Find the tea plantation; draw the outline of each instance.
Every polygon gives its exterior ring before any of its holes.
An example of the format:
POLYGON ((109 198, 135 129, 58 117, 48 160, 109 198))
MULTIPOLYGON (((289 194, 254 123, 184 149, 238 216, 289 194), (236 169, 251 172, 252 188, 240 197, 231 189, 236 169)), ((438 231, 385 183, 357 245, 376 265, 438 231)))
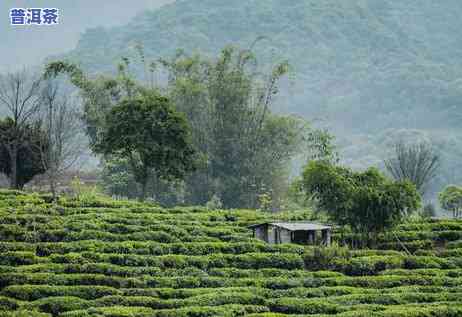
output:
POLYGON ((302 212, 284 213, 274 216, 260 212, 243 210, 223 211, 210 211, 203 208, 185 208, 163 209, 151 204, 97 199, 62 199, 54 205, 45 197, 9 191, 0 191, 0 317, 20 316, 43 317, 154 317, 251 316, 255 317, 304 316, 380 317, 409 316, 462 316, 462 221, 448 220, 418 221, 402 224, 394 231, 382 235, 375 250, 350 250, 341 247, 321 248, 292 245, 269 245, 253 239, 247 225, 270 219, 301 220, 308 216, 302 212))

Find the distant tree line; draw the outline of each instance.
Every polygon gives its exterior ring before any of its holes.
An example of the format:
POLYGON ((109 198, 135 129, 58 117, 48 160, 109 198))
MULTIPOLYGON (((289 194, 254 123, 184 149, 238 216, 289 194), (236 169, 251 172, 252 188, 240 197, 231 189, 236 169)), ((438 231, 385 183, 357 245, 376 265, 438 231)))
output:
MULTIPOLYGON (((308 201, 327 213, 333 221, 370 238, 392 226, 417 209, 428 185, 436 175, 440 164, 439 154, 429 143, 394 143, 392 155, 383 161, 391 180, 373 168, 359 173, 339 165, 339 157, 333 144, 333 138, 327 131, 313 129, 307 121, 295 116, 275 114, 272 110, 278 94, 280 80, 290 72, 287 61, 277 64, 267 71, 262 71, 252 51, 226 47, 213 59, 198 54, 190 55, 180 51, 169 59, 148 60, 141 46, 137 46, 138 60, 122 58, 115 75, 90 75, 71 62, 58 61, 47 64, 43 76, 34 76, 23 72, 2 76, 0 82, 0 103, 7 108, 8 116, 0 122, 0 171, 8 176, 11 187, 20 189, 36 175, 46 174, 51 192, 56 196, 57 178, 78 160, 83 148, 78 136, 83 129, 88 137, 90 149, 102 158, 102 184, 108 194, 144 199, 152 199, 164 205, 205 205, 211 208, 258 208, 264 210, 277 210, 283 208, 288 199, 302 206, 308 201), (292 160, 301 156, 307 163, 302 177, 291 181, 289 177, 292 160), (76 105, 69 91, 62 86, 66 78, 78 89, 80 105, 76 105), (160 85, 154 79, 159 73, 165 75, 165 84, 160 85), (141 69, 145 77, 141 79, 133 73, 132 68, 141 69)), ((446 188, 439 197, 442 206, 458 217, 461 211, 458 186, 446 188)))
POLYGON ((251 51, 227 47, 214 59, 197 55, 189 56, 180 50, 173 58, 150 61, 144 56, 143 48, 139 45, 138 53, 145 80, 138 79, 128 71, 136 62, 123 57, 116 76, 99 76, 92 78, 74 64, 60 61, 48 64, 45 77, 52 78, 64 73, 68 75, 72 83, 80 89, 83 102, 83 118, 93 151, 104 155, 103 179, 110 193, 139 197, 149 197, 166 204, 204 204, 212 202, 226 208, 239 207, 277 209, 282 205, 289 186, 290 161, 301 152, 311 152, 327 140, 315 136, 328 135, 324 132, 313 130, 302 118, 274 114, 271 109, 278 92, 279 81, 290 70, 286 61, 276 65, 267 73, 262 73, 251 51), (159 86, 152 80, 159 69, 167 75, 167 85, 159 86), (164 128, 172 143, 159 143, 160 136, 155 134, 164 128), (184 138, 172 139, 180 135, 170 133, 181 124, 184 138), (162 108, 162 104, 166 105, 168 115, 157 116, 153 113, 162 108), (177 118, 185 116, 187 122, 182 124, 177 118), (160 148, 167 149, 172 146, 169 153, 163 153, 160 148), (163 119, 166 125, 154 126, 163 119), (179 159, 172 156, 173 152, 179 153, 179 159), (177 124, 166 128, 175 119, 177 124), (153 107, 148 115, 146 108, 153 107))

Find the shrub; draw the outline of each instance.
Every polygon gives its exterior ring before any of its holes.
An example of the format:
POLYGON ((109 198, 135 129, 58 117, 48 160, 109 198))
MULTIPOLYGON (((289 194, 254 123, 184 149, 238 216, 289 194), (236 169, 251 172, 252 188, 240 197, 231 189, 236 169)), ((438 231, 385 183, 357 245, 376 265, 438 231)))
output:
POLYGON ((17 302, 13 299, 7 297, 1 296, 0 297, 0 311, 3 310, 14 310, 18 309, 19 306, 17 302))
POLYGON ((23 251, 13 251, 9 252, 4 252, 0 258, 0 265, 10 265, 14 266, 19 265, 29 265, 43 262, 45 261, 35 256, 35 253, 31 252, 23 251))
POLYGON ((144 296, 107 296, 95 300, 95 306, 126 306, 147 307, 158 310, 159 309, 164 309, 173 308, 179 306, 174 301, 170 302, 156 298, 152 297, 144 296))
POLYGON ((341 269, 345 274, 352 275, 375 275, 382 271, 387 269, 400 268, 404 265, 404 257, 400 256, 369 256, 367 257, 356 257, 345 263, 341 269))
POLYGON ((144 307, 132 307, 116 306, 111 307, 91 308, 87 310, 79 310, 68 312, 61 313, 59 317, 150 317, 154 316, 155 311, 150 308, 144 307))
POLYGON ((288 298, 281 298, 273 301, 269 303, 270 310, 275 312, 289 314, 335 314, 343 311, 340 306, 335 304, 329 303, 324 300, 312 299, 288 298))
POLYGON ((184 306, 219 306, 229 304, 254 305, 264 305, 266 300, 262 297, 255 294, 244 291, 239 293, 226 291, 219 292, 197 295, 184 300, 182 304, 184 306))
POLYGON ((430 256, 408 256, 404 261, 404 268, 409 269, 429 268, 446 269, 455 268, 455 264, 446 259, 430 256))
POLYGON ((155 317, 219 317, 240 316, 244 316, 251 313, 266 312, 268 311, 268 308, 264 306, 246 305, 222 305, 224 306, 212 307, 208 307, 192 306, 184 308, 175 309, 169 310, 160 310, 155 312, 155 317))
POLYGON ((0 309, 0 317, 52 317, 52 315, 46 313, 42 313, 35 311, 24 310, 16 311, 10 311, 12 312, 5 311, 1 311, 0 309))
POLYGON ((109 287, 93 285, 91 286, 61 286, 39 285, 12 285, 14 286, 9 286, 2 290, 2 294, 6 296, 22 300, 31 301, 47 297, 56 296, 78 297, 80 298, 89 300, 110 295, 116 295, 120 293, 117 289, 109 287))
POLYGON ((52 314, 54 317, 63 312, 82 309, 85 309, 91 306, 90 302, 77 297, 48 297, 50 298, 45 298, 37 300, 26 305, 32 309, 38 309, 43 312, 52 314))
POLYGON ((335 267, 334 260, 348 260, 352 257, 349 251, 346 247, 341 247, 334 244, 330 247, 323 248, 321 247, 307 248, 304 255, 304 263, 306 268, 310 270, 327 270, 331 269, 335 267))

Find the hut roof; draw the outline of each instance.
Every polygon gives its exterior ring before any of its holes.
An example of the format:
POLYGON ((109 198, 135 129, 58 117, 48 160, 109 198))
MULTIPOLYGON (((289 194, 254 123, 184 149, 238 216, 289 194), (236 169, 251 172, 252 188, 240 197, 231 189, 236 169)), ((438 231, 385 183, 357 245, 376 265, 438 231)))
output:
POLYGON ((264 225, 271 225, 289 230, 290 231, 317 231, 330 229, 333 227, 329 226, 310 222, 269 222, 267 223, 263 223, 250 226, 249 227, 249 228, 253 228, 258 227, 264 225))

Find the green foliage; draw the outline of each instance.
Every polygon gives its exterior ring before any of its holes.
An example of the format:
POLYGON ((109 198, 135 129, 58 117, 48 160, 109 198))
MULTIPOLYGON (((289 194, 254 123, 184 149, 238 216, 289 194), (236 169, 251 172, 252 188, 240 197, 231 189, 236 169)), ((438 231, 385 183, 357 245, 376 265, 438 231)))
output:
POLYGON ((74 85, 79 88, 84 102, 84 118, 91 146, 94 151, 105 155, 106 163, 104 178, 111 194, 120 195, 121 191, 127 196, 138 195, 138 186, 130 186, 136 183, 141 185, 141 196, 145 198, 150 185, 164 188, 154 188, 154 192, 164 192, 169 191, 170 181, 181 179, 189 172, 193 170, 195 163, 192 157, 195 152, 191 144, 190 133, 188 123, 182 115, 176 112, 169 99, 163 96, 151 86, 147 88, 133 79, 128 70, 130 60, 123 57, 118 69, 118 75, 114 77, 106 77, 102 76, 91 80, 76 64, 60 61, 50 63, 46 67, 44 77, 51 78, 63 74, 67 74, 74 85))
MULTIPOLYGON (((114 201, 99 197, 81 202, 73 198, 62 197, 52 205, 37 195, 30 195, 17 191, 0 191, 0 298, 0 317, 49 317, 54 316, 83 317, 221 316, 225 317, 244 316, 356 316, 459 316, 462 311, 460 300, 462 293, 462 221, 456 220, 422 219, 397 225, 394 232, 388 231, 379 235, 379 245, 387 246, 381 250, 369 249, 352 250, 334 243, 330 248, 304 246, 292 244, 271 245, 251 238, 247 225, 278 219, 283 220, 306 219, 311 213, 299 211, 271 214, 250 210, 213 210, 201 207, 179 207, 166 209, 137 201, 114 201), (413 255, 401 251, 396 238, 409 246, 413 243, 421 251, 409 248, 413 255), (27 239, 31 232, 37 232, 33 240, 27 239)), ((343 239, 354 234, 347 231, 342 233, 343 239)), ((334 239, 340 238, 336 230, 334 239)))
POLYGON ((31 310, 38 309, 42 312, 49 313, 53 315, 53 316, 57 316, 62 313, 68 311, 81 309, 88 308, 90 303, 88 301, 75 297, 55 296, 57 297, 52 297, 40 299, 36 301, 30 303, 25 306, 31 310))
POLYGON ((448 210, 453 212, 453 217, 460 217, 462 209, 462 187, 454 185, 450 185, 445 188, 439 195, 439 199, 440 203, 444 209, 448 210))
POLYGON ((110 157, 105 160, 102 173, 101 178, 102 185, 109 194, 121 197, 133 198, 137 198, 139 192, 138 185, 134 178, 134 176, 130 169, 130 165, 127 159, 119 157, 110 157))
POLYGON ((84 71, 75 64, 65 61, 55 61, 46 65, 43 77, 47 79, 52 79, 64 74, 68 75, 71 83, 78 88, 82 97, 83 105, 83 117, 86 127, 86 132, 90 140, 90 145, 93 149, 97 143, 98 145, 100 134, 104 131, 105 125, 105 118, 110 109, 121 101, 125 97, 131 96, 139 92, 141 88, 139 87, 131 80, 126 72, 127 64, 120 64, 117 78, 101 76, 91 80, 84 72, 84 71))
POLYGON ((323 270, 334 269, 334 260, 347 260, 352 257, 349 251, 346 247, 341 247, 334 243, 331 247, 321 248, 316 247, 309 250, 304 254, 305 268, 312 270, 323 270))
MULTIPOLYGON (((129 162, 126 158, 112 156, 106 158, 104 161, 100 184, 106 193, 119 198, 125 198, 134 199, 140 196, 140 186, 135 180, 129 162)), ((184 185, 183 181, 176 181, 161 179, 154 177, 150 177, 147 184, 146 191, 146 196, 163 206, 174 206, 181 202, 183 198, 184 185)))
POLYGON ((425 218, 429 218, 436 217, 436 207, 431 203, 427 203, 423 208, 422 212, 422 216, 425 218))
POLYGON ((97 187, 98 186, 92 186, 86 185, 81 181, 79 177, 74 177, 71 182, 70 185, 71 190, 72 194, 76 200, 83 203, 88 202, 90 203, 95 201, 98 199, 104 198, 104 197, 100 192, 97 187))
POLYGON ((185 118, 174 110, 168 99, 152 91, 137 97, 123 100, 120 104, 112 108, 106 119, 106 129, 100 141, 95 147, 97 152, 107 155, 120 156, 128 160, 136 181, 142 185, 143 199, 145 196, 148 179, 153 174, 159 178, 168 179, 182 179, 194 166, 193 156, 194 152, 191 143, 187 122, 185 118))
MULTIPOLYGON (((159 201, 166 195, 170 206, 172 202, 204 205, 215 196, 219 197, 224 207, 259 207, 260 195, 270 195, 270 203, 265 208, 269 210, 280 209, 283 204, 288 185, 289 164, 301 148, 311 154, 334 157, 330 136, 325 132, 311 130, 305 121, 295 116, 276 115, 272 111, 273 99, 277 98, 279 83, 289 70, 288 62, 277 63, 269 70, 256 70, 257 61, 250 49, 238 50, 229 46, 224 48, 216 58, 212 59, 198 54, 189 56, 180 51, 172 58, 149 63, 145 55, 142 45, 136 45, 136 51, 139 56, 144 73, 144 80, 136 81, 128 71, 132 58, 123 57, 116 77, 101 77, 90 80, 83 71, 74 64, 60 61, 51 63, 46 67, 45 77, 54 77, 62 73, 68 74, 73 84, 80 88, 84 101, 85 120, 92 147, 97 152, 105 154, 107 158, 104 181, 110 194, 119 195, 123 188, 130 198, 138 186, 130 186, 134 180, 141 185, 144 197, 149 190, 148 181, 154 189, 155 199, 159 201), (119 143, 123 141, 115 132, 123 131, 126 136, 129 128, 138 127, 140 131, 146 131, 146 135, 132 135, 128 143, 132 146, 131 153, 136 142, 155 143, 147 138, 149 129, 134 118, 115 116, 114 108, 119 108, 122 104, 153 96, 155 68, 153 63, 160 64, 169 76, 166 90, 176 109, 185 114, 191 126, 193 143, 198 152, 197 171, 186 177, 184 183, 176 184, 165 182, 163 171, 173 168, 161 164, 145 153, 121 154, 116 144, 110 144, 115 150, 102 149, 101 145, 109 141, 105 137, 110 136, 119 143), (144 168, 146 162, 157 163, 157 170, 150 172, 144 168), (110 131, 110 125, 119 122, 114 131, 110 131), (172 195, 173 190, 181 192, 179 196, 172 195), (132 127, 122 127, 132 122, 132 127), (126 167, 127 163, 130 167, 128 174, 126 167)), ((185 171, 189 164, 184 162, 185 171)))
POLYGON ((43 174, 46 170, 44 163, 47 147, 47 139, 39 124, 26 124, 20 127, 16 126, 14 122, 11 118, 6 118, 0 121, 0 172, 5 174, 9 177, 12 178, 12 167, 11 154, 8 148, 13 144, 18 143, 18 151, 16 161, 17 167, 17 180, 16 189, 22 189, 35 175, 43 174))
POLYGON ((271 211, 271 206, 272 202, 271 197, 268 193, 265 193, 258 195, 258 201, 260 210, 265 211, 271 211))
POLYGON ((315 130, 310 132, 307 136, 307 141, 310 146, 307 150, 308 154, 308 160, 321 161, 328 162, 332 164, 338 163, 339 159, 339 155, 335 146, 334 141, 334 137, 326 130, 315 130))
MULTIPOLYGON (((226 2, 191 0, 178 2, 154 11, 146 11, 124 26, 88 29, 82 36, 76 48, 65 57, 78 62, 88 71, 108 73, 122 56, 137 56, 137 47, 126 43, 143 43, 146 53, 157 56, 172 56, 179 47, 188 52, 199 51, 214 57, 226 44, 233 43, 246 48, 258 38, 265 38, 252 46, 262 68, 282 59, 288 59, 295 71, 290 82, 290 89, 282 91, 281 102, 275 105, 278 111, 302 115, 308 118, 328 118, 328 125, 338 138, 343 158, 354 168, 379 165, 388 154, 389 140, 408 133, 432 141, 440 151, 443 165, 438 176, 429 188, 429 198, 435 196, 447 183, 461 183, 462 169, 460 158, 462 154, 461 108, 457 106, 460 99, 459 75, 462 71, 460 56, 461 42, 454 39, 454 30, 461 29, 462 24, 458 16, 462 15, 462 9, 456 1, 445 2, 393 1, 345 1, 339 4, 337 0, 318 1, 314 0, 288 2, 283 0, 249 1, 239 7, 232 1, 226 2), (432 31, 428 31, 427 25, 432 25, 432 31)), ((143 77, 144 67, 132 65, 143 77)))
POLYGON ((28 310, 22 310, 18 311, 0 311, 0 316, 3 317, 51 317, 52 315, 46 313, 42 313, 34 311, 28 310))
POLYGON ((362 172, 354 172, 349 169, 332 165, 321 161, 312 161, 306 167, 303 174, 303 185, 308 195, 314 194, 319 201, 320 207, 326 210, 333 220, 342 225, 349 225, 353 231, 357 233, 376 234, 399 223, 406 215, 419 207, 420 197, 414 185, 407 181, 399 182, 393 182, 387 179, 376 170, 372 168, 362 172))
POLYGON ((0 296, 0 311, 13 311, 17 309, 18 309, 19 306, 16 300, 12 299, 7 296, 6 297, 0 296))
POLYGON ((193 204, 206 204, 214 195, 219 196, 225 208, 247 207, 258 208, 260 195, 271 195, 271 208, 278 207, 287 185, 287 166, 298 151, 307 129, 306 123, 293 116, 285 116, 273 114, 271 109, 274 99, 278 94, 279 83, 288 71, 288 64, 284 62, 278 63, 268 71, 256 70, 257 60, 250 50, 240 50, 229 46, 224 48, 216 58, 210 59, 200 55, 189 56, 180 51, 172 58, 159 60, 169 75, 168 91, 178 110, 186 114, 192 126, 193 139, 203 158, 196 173, 186 179, 187 201, 193 204))
POLYGON ((211 199, 207 202, 205 206, 206 208, 211 210, 222 209, 223 205, 223 204, 220 198, 219 198, 217 194, 213 195, 211 199))

